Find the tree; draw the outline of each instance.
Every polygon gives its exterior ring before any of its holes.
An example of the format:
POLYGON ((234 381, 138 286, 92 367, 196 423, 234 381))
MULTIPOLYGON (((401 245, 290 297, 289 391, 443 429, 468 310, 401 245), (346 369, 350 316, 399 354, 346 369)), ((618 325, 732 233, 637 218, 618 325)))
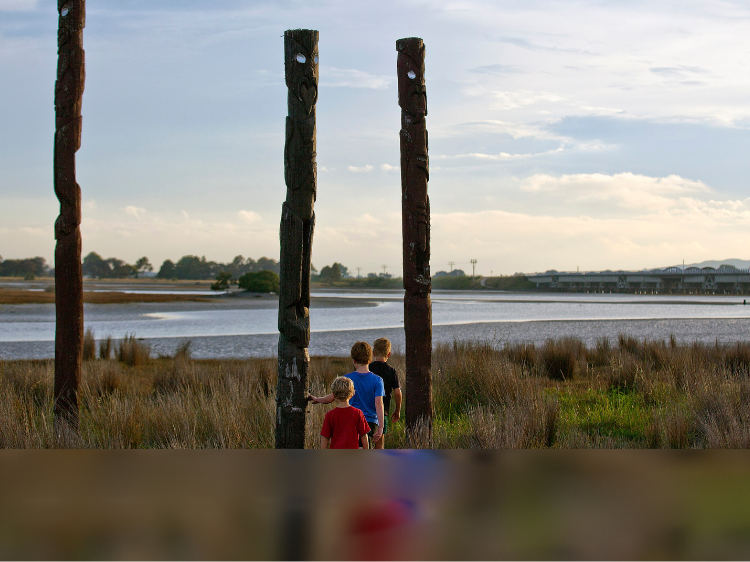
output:
POLYGON ((138 274, 148 271, 150 272, 153 271, 153 267, 150 263, 147 257, 144 256, 136 261, 135 265, 136 273, 136 277, 138 277, 138 274))
POLYGON ((49 275, 49 269, 44 258, 40 257, 17 260, 7 260, 3 261, 0 257, 0 277, 24 277, 31 274, 36 277, 49 275))
POLYGON ((257 263, 257 267, 256 271, 265 271, 263 270, 271 271, 277 274, 280 274, 279 263, 275 260, 264 256, 258 259, 257 263))
POLYGON ((83 258, 82 268, 82 272, 85 277, 94 278, 105 278, 110 277, 111 269, 108 263, 97 252, 91 252, 83 258))
POLYGON ((232 273, 225 271, 218 274, 216 283, 213 283, 210 288, 215 291, 226 290, 229 288, 229 284, 232 277, 232 273))
POLYGON ((174 274, 175 268, 175 264, 170 260, 165 260, 162 265, 157 275, 158 278, 167 279, 172 279, 176 276, 174 274))
POLYGON ((117 258, 108 258, 106 261, 110 269, 109 277, 118 279, 127 278, 133 276, 137 276, 137 271, 135 267, 117 258))
POLYGON ((271 271, 261 271, 256 273, 249 272, 241 276, 238 281, 238 286, 245 291, 266 293, 271 292, 278 293, 279 289, 279 276, 275 273, 271 271))
POLYGON ((324 266, 320 272, 319 279, 324 282, 331 283, 341 280, 342 276, 341 265, 336 262, 330 266, 324 266))

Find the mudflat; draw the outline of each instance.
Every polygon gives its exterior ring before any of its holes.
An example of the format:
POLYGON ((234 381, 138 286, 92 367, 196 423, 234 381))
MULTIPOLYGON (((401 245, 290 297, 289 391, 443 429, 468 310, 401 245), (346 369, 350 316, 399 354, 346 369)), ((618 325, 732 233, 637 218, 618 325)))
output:
MULTIPOLYGON (((83 297, 84 303, 91 304, 167 303, 204 303, 203 307, 211 305, 224 308, 261 309, 278 307, 278 296, 273 294, 266 295, 240 292, 226 294, 222 293, 214 295, 200 295, 185 293, 142 293, 111 291, 98 291, 84 290, 83 297)), ((0 305, 51 304, 55 303, 55 293, 51 291, 0 288, 0 305)), ((312 297, 311 308, 347 308, 373 306, 385 299, 374 296, 363 298, 345 298, 330 296, 312 297)))

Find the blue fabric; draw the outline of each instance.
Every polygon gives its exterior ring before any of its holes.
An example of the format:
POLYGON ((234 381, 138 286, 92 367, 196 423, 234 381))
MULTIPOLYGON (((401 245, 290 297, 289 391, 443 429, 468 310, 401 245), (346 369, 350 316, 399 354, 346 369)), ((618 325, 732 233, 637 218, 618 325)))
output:
POLYGON ((354 396, 349 401, 350 405, 360 409, 368 422, 378 423, 375 405, 375 397, 385 395, 383 379, 380 377, 370 372, 364 373, 354 372, 344 375, 353 381, 355 392, 354 396))

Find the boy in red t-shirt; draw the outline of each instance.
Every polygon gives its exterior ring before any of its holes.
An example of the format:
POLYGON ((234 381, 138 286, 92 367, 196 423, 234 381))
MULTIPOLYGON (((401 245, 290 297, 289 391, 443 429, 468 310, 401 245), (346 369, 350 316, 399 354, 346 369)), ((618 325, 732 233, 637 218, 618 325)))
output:
POLYGON ((349 405, 349 400, 355 393, 354 385, 350 378, 339 376, 333 382, 331 388, 335 403, 335 407, 326 414, 321 431, 320 449, 325 449, 329 448, 334 449, 357 449, 360 445, 364 449, 369 449, 369 440, 367 435, 370 431, 370 427, 366 420, 362 411, 349 405))

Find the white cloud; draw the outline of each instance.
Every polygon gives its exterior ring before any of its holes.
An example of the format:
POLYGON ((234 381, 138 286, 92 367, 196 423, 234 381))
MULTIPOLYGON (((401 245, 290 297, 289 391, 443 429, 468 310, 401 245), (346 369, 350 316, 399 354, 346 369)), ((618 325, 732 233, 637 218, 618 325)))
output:
POLYGON ((557 94, 546 92, 512 91, 494 91, 491 96, 496 100, 495 105, 498 109, 505 110, 520 108, 526 106, 547 102, 555 103, 564 101, 563 97, 557 94))
POLYGON ((330 67, 322 67, 320 71, 320 77, 321 87, 341 87, 354 88, 377 89, 387 89, 391 84, 395 82, 396 78, 391 76, 377 76, 364 71, 353 69, 341 69, 330 67))
POLYGON ((544 192, 545 196, 554 195, 569 203, 592 201, 603 202, 613 202, 622 208, 655 212, 656 211, 692 205, 692 196, 712 193, 711 189, 702 182, 687 179, 674 175, 663 178, 657 178, 629 173, 622 173, 614 175, 596 174, 580 174, 564 175, 556 177, 543 174, 535 174, 522 182, 520 188, 527 192, 544 192))
POLYGON ((369 165, 366 165, 361 167, 350 166, 349 165, 348 170, 352 172, 365 172, 365 173, 369 172, 373 170, 373 166, 369 165))
POLYGON ((478 259, 480 271, 492 269, 506 273, 543 271, 552 268, 560 270, 598 270, 607 268, 640 269, 646 267, 656 267, 683 260, 696 261, 715 258, 719 247, 721 255, 747 256, 746 241, 750 235, 750 205, 743 203, 741 212, 728 209, 723 205, 699 205, 679 213, 662 212, 655 214, 612 219, 570 215, 560 216, 537 215, 499 211, 483 211, 472 213, 445 213, 432 215, 432 235, 433 263, 438 264, 470 257, 478 259))
POLYGON ((516 154, 501 152, 497 154, 471 153, 452 155, 439 155, 433 159, 454 159, 471 158, 479 160, 494 161, 515 160, 531 158, 546 155, 548 155, 561 152, 565 150, 565 146, 560 146, 560 147, 539 153, 524 153, 516 154))
POLYGON ((257 213, 253 211, 240 210, 238 213, 239 218, 244 222, 248 224, 252 224, 262 222, 262 217, 257 213))
POLYGON ((126 214, 133 217, 137 219, 141 219, 148 212, 144 208, 133 206, 126 206, 124 210, 126 214))
POLYGON ((398 166, 393 166, 386 163, 387 164, 383 164, 380 166, 381 170, 388 171, 398 170, 401 168, 398 166))

